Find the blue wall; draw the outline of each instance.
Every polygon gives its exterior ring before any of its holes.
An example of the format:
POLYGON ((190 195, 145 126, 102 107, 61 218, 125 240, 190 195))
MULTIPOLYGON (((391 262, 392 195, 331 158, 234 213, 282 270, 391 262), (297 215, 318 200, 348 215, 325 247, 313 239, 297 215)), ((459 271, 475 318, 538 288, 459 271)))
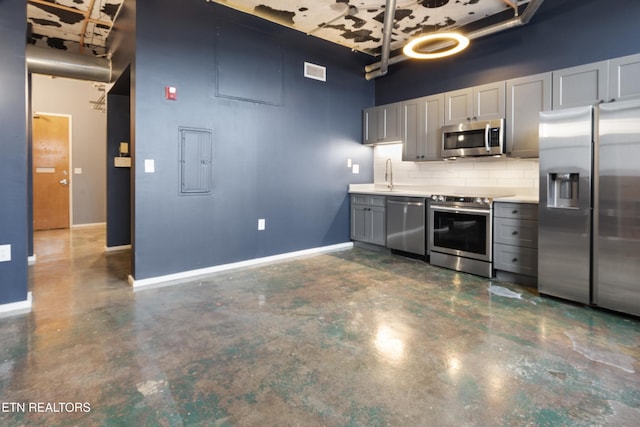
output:
POLYGON ((17 1, 0 1, 0 85, 2 92, 0 103, 0 245, 11 244, 11 262, 0 262, 0 304, 22 301, 27 299, 27 260, 28 254, 27 233, 27 125, 25 51, 26 39, 26 3, 17 1))
MULTIPOLYGON (((137 3, 135 60, 132 66, 132 116, 136 118, 133 139, 135 156, 134 221, 133 228, 134 278, 140 279, 349 241, 349 218, 348 183, 372 182, 372 149, 361 146, 361 109, 374 104, 374 83, 363 79, 363 67, 371 59, 338 46, 235 11, 226 7, 197 0, 180 1, 163 0, 137 3), (218 26, 225 32, 244 27, 247 31, 238 32, 242 44, 273 51, 274 43, 279 44, 282 55, 282 106, 216 97, 216 48, 229 52, 228 46, 216 45, 218 26), (178 130, 180 126, 213 129, 213 194, 208 196, 180 196, 178 188, 178 130), (328 81, 324 83, 302 77, 304 60, 327 66, 328 81), (177 88, 177 101, 164 101, 164 89, 168 84, 177 88), (353 175, 346 165, 347 157, 362 165, 361 175, 353 175), (144 159, 155 159, 155 174, 144 173, 144 159), (259 218, 266 218, 266 230, 259 232, 256 225, 259 218)), ((249 69, 260 67, 254 58, 239 51, 225 64, 238 63, 237 74, 246 76, 249 69)), ((251 82, 257 94, 270 91, 257 79, 251 82)))
MULTIPOLYGON (((130 142, 130 95, 126 94, 118 94, 110 92, 107 99, 107 176, 107 219, 106 247, 117 247, 131 244, 131 178, 131 168, 115 167, 114 158, 119 156, 120 142, 130 142)), ((127 84, 127 93, 129 88, 127 84)))
POLYGON ((376 80, 376 104, 380 105, 401 100, 502 80, 544 72, 636 53, 640 53, 640 26, 637 21, 640 16, 640 0, 617 0, 613 2, 597 0, 546 0, 528 25, 473 41, 469 48, 461 54, 446 59, 430 62, 407 61, 390 66, 388 75, 376 80))

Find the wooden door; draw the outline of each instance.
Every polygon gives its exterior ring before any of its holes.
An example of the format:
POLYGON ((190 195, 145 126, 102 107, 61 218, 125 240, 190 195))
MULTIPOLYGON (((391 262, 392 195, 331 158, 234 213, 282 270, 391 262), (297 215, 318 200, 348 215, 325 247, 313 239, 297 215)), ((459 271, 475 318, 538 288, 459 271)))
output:
POLYGON ((40 230, 68 228, 70 220, 69 205, 69 183, 70 179, 69 168, 69 117, 38 114, 33 117, 33 202, 34 230, 40 230))

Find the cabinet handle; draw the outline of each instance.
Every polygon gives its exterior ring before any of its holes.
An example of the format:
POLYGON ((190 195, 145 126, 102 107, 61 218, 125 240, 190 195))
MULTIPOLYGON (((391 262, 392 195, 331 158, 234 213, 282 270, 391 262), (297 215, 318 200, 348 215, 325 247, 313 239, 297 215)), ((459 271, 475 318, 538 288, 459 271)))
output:
POLYGON ((471 121, 471 118, 469 117, 466 118, 467 121, 471 121))
POLYGON ((514 210, 513 209, 512 214, 516 215, 514 214, 518 214, 518 210, 514 210))
POLYGON ((616 98, 610 98, 612 99, 608 102, 615 102, 616 100, 616 98))
POLYGON ((477 120, 477 117, 474 116, 473 119, 474 121, 477 120))
POLYGON ((512 234, 513 236, 518 235, 518 231, 513 231, 512 234))
POLYGON ((518 262, 518 258, 513 258, 512 261, 513 263, 518 262))

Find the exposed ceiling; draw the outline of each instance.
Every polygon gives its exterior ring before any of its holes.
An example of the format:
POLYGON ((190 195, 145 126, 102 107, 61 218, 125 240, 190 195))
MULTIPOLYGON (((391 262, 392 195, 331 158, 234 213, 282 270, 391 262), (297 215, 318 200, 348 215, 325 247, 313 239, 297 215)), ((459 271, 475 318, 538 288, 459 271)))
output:
POLYGON ((31 26, 31 42, 37 46, 49 47, 77 53, 99 56, 106 54, 106 41, 124 0, 27 0, 27 21, 31 26))
MULTIPOLYGON (((255 15, 317 37, 375 56, 381 53, 385 0, 201 0, 222 4, 241 11, 255 15)), ((124 0, 27 0, 27 19, 31 26, 32 44, 91 55, 100 56, 106 54, 107 39, 124 0)), ((397 0, 394 25, 391 38, 391 51, 401 47, 411 38, 419 34, 441 30, 452 30, 529 2, 529 0, 397 0)))
MULTIPOLYGON (((208 0, 222 4, 272 21, 370 55, 378 56, 381 52, 385 4, 384 0, 208 0)), ((391 51, 400 48, 413 36, 445 29, 452 30, 528 2, 530 0, 397 0, 394 24, 391 39, 391 51)))

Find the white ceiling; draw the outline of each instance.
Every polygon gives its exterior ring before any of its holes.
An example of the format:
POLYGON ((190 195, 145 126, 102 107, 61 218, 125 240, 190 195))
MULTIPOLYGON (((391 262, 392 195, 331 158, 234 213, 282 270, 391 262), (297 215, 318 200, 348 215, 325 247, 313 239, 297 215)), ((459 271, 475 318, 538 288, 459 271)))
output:
MULTIPOLYGON (((201 0, 220 4, 249 13, 355 50, 377 56, 381 50, 385 0, 201 0)), ((32 42, 37 45, 96 55, 104 55, 108 36, 124 0, 27 0, 27 21, 32 24, 32 42)), ((402 47, 407 40, 418 34, 446 29, 451 30, 511 8, 516 1, 519 6, 530 0, 397 0, 391 46, 392 50, 402 47)))

